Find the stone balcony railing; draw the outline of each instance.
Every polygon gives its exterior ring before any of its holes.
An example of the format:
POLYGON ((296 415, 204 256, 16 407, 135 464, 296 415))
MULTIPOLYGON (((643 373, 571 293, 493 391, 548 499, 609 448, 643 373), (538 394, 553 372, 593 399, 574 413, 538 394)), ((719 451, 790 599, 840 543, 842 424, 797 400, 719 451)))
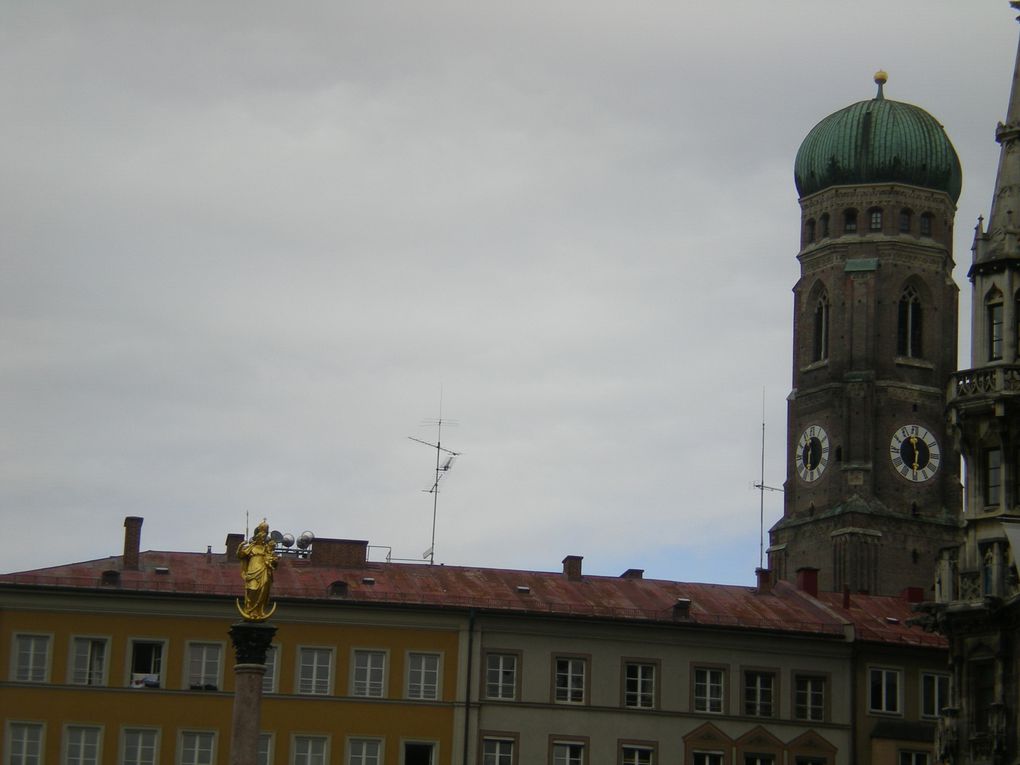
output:
POLYGON ((962 370, 953 374, 950 379, 948 394, 949 403, 956 401, 964 402, 968 399, 977 399, 990 396, 1015 394, 1020 396, 1020 365, 999 365, 999 366, 962 370))

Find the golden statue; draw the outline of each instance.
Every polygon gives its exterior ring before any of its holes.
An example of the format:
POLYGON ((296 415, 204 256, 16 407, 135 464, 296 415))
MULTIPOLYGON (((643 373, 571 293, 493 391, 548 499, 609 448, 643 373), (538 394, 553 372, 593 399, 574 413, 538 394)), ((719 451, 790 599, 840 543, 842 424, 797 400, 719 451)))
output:
POLYGON ((241 560, 242 577, 245 587, 244 605, 237 599, 236 605, 244 620, 259 622, 267 620, 277 608, 275 603, 267 610, 274 571, 276 567, 278 558, 274 552, 275 544, 270 538, 268 522, 264 519, 257 527, 251 540, 241 543, 237 550, 237 557, 241 560))

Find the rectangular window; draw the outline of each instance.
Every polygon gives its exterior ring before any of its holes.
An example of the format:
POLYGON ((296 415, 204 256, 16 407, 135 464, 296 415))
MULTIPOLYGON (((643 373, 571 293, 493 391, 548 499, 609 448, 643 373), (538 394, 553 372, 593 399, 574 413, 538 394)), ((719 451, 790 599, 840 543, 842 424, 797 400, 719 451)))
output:
POLYGON ((922 708, 921 712, 923 717, 934 718, 940 716, 942 709, 949 705, 949 690, 950 676, 946 674, 928 673, 922 673, 922 708))
POLYGON ((314 648, 304 647, 299 649, 299 675, 297 692, 301 694, 320 695, 329 695, 331 674, 332 650, 327 648, 314 648))
POLYGON ((257 746, 256 757, 256 765, 272 765, 273 736, 269 733, 260 733, 257 746))
POLYGON ((100 760, 101 728, 89 726, 68 726, 65 730, 64 737, 64 765, 98 765, 100 760))
POLYGON ((179 757, 179 765, 212 765, 214 758, 215 736, 213 732, 198 732, 184 731, 181 735, 179 757))
POLYGON ((583 744, 571 742, 553 742, 553 765, 584 765, 585 759, 585 749, 583 744))
POLYGON ((918 751, 901 751, 899 754, 899 765, 930 765, 930 753, 918 751))
POLYGON ((265 667, 265 672, 262 683, 262 691, 264 694, 277 692, 277 660, 279 648, 275 645, 268 648, 266 652, 265 667))
POLYGON ((557 657, 555 661, 555 687, 554 700, 558 703, 583 704, 585 700, 586 660, 578 657, 557 657))
POLYGON ((434 753, 434 745, 430 743, 412 742, 405 742, 404 747, 404 752, 403 765, 434 765, 433 759, 434 753))
POLYGON ((10 722, 7 727, 8 742, 7 747, 8 759, 6 765, 42 765, 43 727, 41 723, 10 722))
POLYGON ((106 666, 107 640, 98 638, 75 637, 72 642, 72 650, 71 683, 77 685, 101 686, 106 684, 106 666))
POLYGON ((723 765, 723 753, 719 752, 706 752, 696 751, 692 753, 692 761, 693 765, 723 765))
POLYGON ((349 740, 349 754, 348 765, 381 765, 381 761, 382 742, 377 739, 371 739, 355 738, 349 740))
POLYGON ((49 636, 20 634, 15 636, 15 661, 14 680, 21 682, 46 682, 48 675, 49 636))
POLYGON ((420 653, 410 653, 409 658, 409 667, 407 693, 409 699, 433 700, 438 698, 440 656, 436 654, 420 653))
POLYGON ((996 506, 1000 504, 1001 488, 1001 450, 997 448, 984 449, 984 501, 986 506, 996 506))
POLYGON ((128 728, 123 730, 123 740, 120 765, 155 765, 156 761, 158 732, 154 729, 142 729, 128 728))
POLYGON ((294 736, 292 765, 326 765, 327 759, 326 755, 327 745, 327 739, 323 736, 294 736))
POLYGON ((874 232, 882 230, 882 210, 873 210, 869 212, 869 230, 874 232))
POLYGON ((775 684, 775 672, 753 670, 744 672, 744 714, 754 716, 773 717, 775 684))
POLYGON ((131 641, 131 687, 142 688, 161 688, 161 682, 163 643, 159 641, 138 641, 131 641))
POLYGON ((817 676, 797 675, 794 679, 794 717, 799 720, 803 720, 816 722, 825 720, 825 678, 817 676))
POLYGON ((654 749, 646 746, 636 746, 624 745, 621 749, 621 761, 622 765, 654 765, 654 749))
POLYGON ((744 754, 743 765, 775 765, 775 756, 768 754, 744 754))
POLYGON ((975 732, 986 733, 990 731, 992 722, 991 718, 995 700, 995 663, 991 661, 980 661, 969 664, 970 674, 972 722, 975 732))
POLYGON ((355 650, 354 655, 354 671, 352 691, 352 695, 367 697, 383 697, 385 681, 385 651, 375 651, 355 650))
POLYGON ((510 739, 488 738, 483 739, 483 750, 482 765, 514 765, 514 741, 510 739))
POLYGON ((694 669, 694 707, 695 711, 721 714, 724 710, 724 688, 725 672, 721 669, 699 667, 694 669))
POLYGON ((486 695, 488 699, 515 700, 516 696, 517 656, 513 654, 503 654, 489 653, 486 658, 486 695))
POLYGON ((869 674, 870 681, 869 708, 871 712, 895 714, 900 714, 900 671, 892 669, 871 668, 869 674))
POLYGON ((218 690, 221 646, 215 643, 190 643, 188 647, 188 687, 192 690, 218 690))
POLYGON ((929 237, 932 235, 932 217, 930 213, 925 213, 920 216, 920 236, 929 237))
POLYGON ((624 668, 625 673, 624 682, 624 703, 625 707, 648 709, 655 708, 655 664, 649 663, 627 662, 624 668))
POLYGON ((1003 356, 1003 303, 995 303, 987 306, 988 340, 988 356, 989 360, 1000 360, 1003 356))

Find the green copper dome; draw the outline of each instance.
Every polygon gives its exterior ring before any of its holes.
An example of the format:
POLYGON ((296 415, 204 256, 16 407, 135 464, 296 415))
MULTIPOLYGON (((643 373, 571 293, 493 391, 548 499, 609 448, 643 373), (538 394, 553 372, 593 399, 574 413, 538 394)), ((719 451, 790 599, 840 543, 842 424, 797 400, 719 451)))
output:
POLYGON ((802 142, 795 161, 795 183, 800 196, 806 196, 831 186, 895 182, 944 191, 956 202, 962 189, 962 173, 959 159, 941 124, 926 111, 913 105, 885 99, 883 94, 884 72, 875 76, 880 88, 875 99, 856 103, 830 115, 818 123, 802 142))

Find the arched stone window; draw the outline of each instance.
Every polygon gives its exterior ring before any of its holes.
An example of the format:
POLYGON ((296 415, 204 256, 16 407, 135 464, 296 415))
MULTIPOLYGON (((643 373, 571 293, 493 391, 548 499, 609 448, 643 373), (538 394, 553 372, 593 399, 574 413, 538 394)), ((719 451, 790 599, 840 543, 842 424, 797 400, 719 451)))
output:
POLYGON ((826 238, 830 236, 830 217, 828 213, 825 213, 820 216, 820 238, 826 238))
POLYGON ((815 241, 816 231, 816 223, 814 219, 810 219, 806 222, 805 229, 805 239, 807 243, 812 243, 815 241))
POLYGON ((908 286, 904 289, 898 304, 897 343, 897 355, 904 357, 922 357, 922 307, 919 294, 913 286, 908 286))
POLYGON ((813 325, 813 348, 812 361, 819 361, 827 359, 829 355, 830 307, 826 290, 822 290, 815 305, 813 325))
POLYGON ((844 233, 847 234, 856 233, 858 229, 857 218, 857 211, 852 209, 844 211, 844 233))
POLYGON ((868 212, 868 223, 869 231, 874 232, 878 232, 882 231, 883 225, 883 212, 881 208, 871 208, 868 212))
POLYGON ((910 233, 912 225, 913 212, 909 209, 905 208, 900 210, 898 227, 900 233, 910 233))
POLYGON ((986 323, 987 357, 989 361, 1001 360, 1003 356, 1004 322, 1004 312, 1003 295, 997 288, 993 288, 985 298, 986 323))
POLYGON ((933 214, 925 212, 920 217, 920 235, 926 237, 931 237, 933 229, 933 214))

